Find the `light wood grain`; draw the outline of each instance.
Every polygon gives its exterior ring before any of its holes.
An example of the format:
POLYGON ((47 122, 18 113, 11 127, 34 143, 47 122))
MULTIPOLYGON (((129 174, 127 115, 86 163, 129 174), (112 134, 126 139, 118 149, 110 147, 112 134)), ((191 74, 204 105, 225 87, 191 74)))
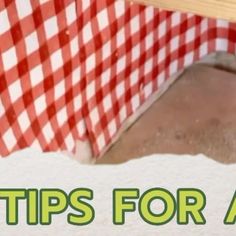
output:
POLYGON ((236 0, 127 0, 134 3, 139 3, 153 6, 167 10, 169 10, 185 12, 193 13, 199 15, 208 17, 224 19, 234 22, 236 22, 236 0))

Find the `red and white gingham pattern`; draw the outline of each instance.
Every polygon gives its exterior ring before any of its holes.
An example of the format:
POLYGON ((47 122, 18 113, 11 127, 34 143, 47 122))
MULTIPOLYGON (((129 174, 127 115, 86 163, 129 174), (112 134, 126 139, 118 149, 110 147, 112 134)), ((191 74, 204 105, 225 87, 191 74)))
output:
POLYGON ((0 151, 1 156, 5 156, 13 151, 30 146, 47 151, 54 151, 67 149, 73 151, 75 140, 83 137, 86 132, 81 112, 81 99, 82 93, 79 86, 80 80, 80 66, 78 58, 79 49, 78 38, 78 28, 76 6, 76 1, 72 0, 43 1, 33 0, 8 0, 0 2, 0 49, 1 53, 0 62, 0 91, 1 95, 0 120, 0 151))
POLYGON ((46 151, 68 150, 74 152, 76 140, 90 140, 95 156, 99 155, 112 140, 125 120, 131 115, 174 73, 204 56, 214 51, 225 51, 236 54, 236 25, 225 21, 208 19, 188 14, 174 13, 128 3, 123 1, 109 0, 100 1, 89 0, 5 0, 0 2, 0 136, 0 155, 5 156, 14 151, 30 146, 46 151))

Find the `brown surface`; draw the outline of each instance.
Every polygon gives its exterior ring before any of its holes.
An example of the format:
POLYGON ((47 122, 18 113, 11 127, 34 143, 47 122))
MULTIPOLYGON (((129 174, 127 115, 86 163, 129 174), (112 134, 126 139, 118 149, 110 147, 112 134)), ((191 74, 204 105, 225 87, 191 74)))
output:
POLYGON ((130 159, 157 153, 194 154, 203 153, 221 162, 227 163, 236 162, 236 75, 227 72, 204 66, 197 65, 188 69, 180 79, 132 126, 108 152, 98 163, 118 163, 126 161, 130 159))

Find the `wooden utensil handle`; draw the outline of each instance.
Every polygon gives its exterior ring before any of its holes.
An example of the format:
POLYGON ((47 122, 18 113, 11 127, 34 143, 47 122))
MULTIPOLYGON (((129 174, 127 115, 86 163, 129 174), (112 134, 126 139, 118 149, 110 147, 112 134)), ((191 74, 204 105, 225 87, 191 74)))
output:
POLYGON ((127 0, 134 3, 139 3, 160 8, 167 10, 175 11, 188 12, 203 16, 215 18, 219 18, 224 19, 231 21, 236 22, 236 0, 127 0))

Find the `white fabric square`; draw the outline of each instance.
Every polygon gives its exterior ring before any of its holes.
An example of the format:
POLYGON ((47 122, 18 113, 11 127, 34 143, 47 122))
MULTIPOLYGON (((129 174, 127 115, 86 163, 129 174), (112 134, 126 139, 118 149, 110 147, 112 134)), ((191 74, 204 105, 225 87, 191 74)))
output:
POLYGON ((228 40, 226 39, 216 39, 216 50, 218 50, 223 51, 221 50, 227 51, 228 47, 228 40))
POLYGON ((13 103, 19 99, 22 95, 22 90, 20 80, 16 80, 15 82, 11 84, 8 88, 11 99, 12 104, 13 103))
POLYGON ((50 122, 49 122, 43 127, 42 131, 44 135, 44 139, 45 138, 47 143, 51 143, 50 142, 54 136, 54 132, 53 132, 50 122))
POLYGON ((76 68, 72 73, 72 83, 73 85, 77 85, 79 82, 81 78, 81 76, 80 71, 81 71, 80 67, 76 68))
POLYGON ((56 117, 57 116, 58 125, 61 126, 66 122, 68 117, 67 116, 67 110, 65 106, 58 112, 57 113, 56 117))
POLYGON ((132 19, 130 23, 131 29, 131 33, 132 35, 138 32, 140 28, 139 15, 138 15, 133 18, 132 19))
POLYGON ((186 44, 192 42, 195 38, 196 36, 195 31, 195 27, 191 27, 193 28, 188 29, 186 33, 186 44))
POLYGON ((216 22, 218 28, 219 27, 228 29, 229 27, 229 21, 225 20, 218 19, 216 22))
POLYGON ((20 115, 18 118, 18 119, 20 126, 21 130, 23 133, 30 127, 31 123, 30 121, 27 113, 25 109, 20 115))
POLYGON ((186 54, 184 58, 184 66, 188 66, 192 64, 194 59, 194 54, 195 53, 191 52, 187 54, 186 54))
POLYGON ((33 87, 37 85, 43 81, 44 77, 42 66, 41 64, 33 68, 30 72, 30 77, 31 83, 33 87))
POLYGON ((24 18, 32 13, 32 8, 30 0, 17 0, 15 1, 18 15, 19 19, 23 19, 24 18))
POLYGON ((154 43, 154 33, 153 32, 149 34, 148 34, 145 39, 146 46, 145 44, 146 47, 146 50, 150 49, 153 45, 154 43))
POLYGON ((98 112, 97 108, 95 107, 92 111, 90 115, 90 116, 92 120, 94 125, 95 124, 96 125, 99 121, 100 118, 98 112))
POLYGON ((55 15, 54 17, 52 17, 45 21, 44 25, 46 34, 46 38, 49 39, 56 35, 56 33, 57 35, 59 31, 58 27, 57 18, 55 15))
POLYGON ((159 25, 158 30, 158 38, 163 38, 161 37, 165 36, 167 27, 166 22, 166 20, 164 21, 159 25))
POLYGON ((125 10, 125 5, 126 3, 122 1, 115 1, 114 5, 115 3, 115 10, 116 18, 122 17, 121 16, 124 14, 125 10))
POLYGON ((200 25, 201 30, 201 34, 206 32, 208 28, 208 18, 204 18, 201 22, 201 27, 200 25))
POLYGON ((116 95, 118 99, 122 96, 124 95, 125 88, 125 84, 124 81, 121 81, 116 87, 116 95))
POLYGON ((116 123, 114 119, 113 120, 109 122, 108 128, 110 137, 113 137, 117 130, 116 123))
POLYGON ((29 35, 25 38, 26 50, 28 55, 32 53, 38 49, 39 48, 39 44, 37 34, 35 31, 29 35))
POLYGON ((16 142, 15 136, 12 130, 12 128, 9 128, 3 135, 2 137, 8 149, 10 150, 15 146, 16 142))
POLYGON ((133 112, 134 110, 135 112, 140 105, 140 99, 139 94, 135 94, 137 95, 133 96, 131 100, 132 108, 133 112))
POLYGON ((81 1, 82 3, 82 11, 84 11, 89 7, 90 7, 91 2, 89 1, 91 0, 85 0, 81 1))
POLYGON ((171 52, 173 52, 179 48, 179 44, 180 38, 181 37, 177 36, 173 38, 172 37, 170 44, 171 48, 171 52))
POLYGON ((77 36, 73 38, 70 43, 71 56, 74 57, 79 51, 79 43, 78 36, 77 36))
POLYGON ((139 73, 139 70, 137 69, 134 71, 133 71, 130 77, 130 85, 131 87, 137 84, 139 80, 139 75, 138 77, 139 73))
POLYGON ((110 56, 111 54, 111 41, 108 41, 104 46, 103 44, 102 51, 102 56, 103 60, 104 60, 110 56))
POLYGON ((111 69, 109 68, 104 72, 103 73, 101 76, 101 85, 104 86, 110 81, 111 73, 111 69))
POLYGON ((176 60, 174 61, 170 64, 169 70, 170 72, 170 76, 171 76, 177 72, 178 70, 178 61, 176 60))
POLYGON ((80 134, 83 135, 86 133, 86 126, 84 120, 79 120, 81 121, 77 122, 76 127, 80 134))
POLYGON ((13 67, 17 64, 17 57, 15 47, 13 47, 11 48, 5 52, 2 53, 2 57, 3 61, 4 70, 7 71, 13 67))
POLYGON ((108 26, 109 23, 107 10, 105 7, 105 9, 98 13, 97 17, 98 23, 99 28, 101 31, 108 26))
POLYGON ((86 63, 86 70, 87 74, 95 68, 96 60, 95 54, 92 54, 91 56, 87 58, 86 63))
POLYGON ((60 49, 58 50, 51 55, 50 62, 51 60, 52 69, 54 72, 58 69, 63 66, 63 62, 62 53, 60 49))
POLYGON ((151 58, 147 61, 146 62, 144 66, 144 71, 145 75, 146 75, 152 71, 153 67, 153 58, 151 58))
POLYGON ((152 93, 152 82, 148 83, 144 88, 145 99, 146 98, 148 98, 152 93))
POLYGON ((7 11, 6 9, 5 9, 1 11, 0 14, 0 23, 1 21, 0 26, 0 34, 2 34, 9 30, 10 29, 10 25, 8 16, 7 11))
POLYGON ((137 60, 140 56, 140 52, 141 48, 140 50, 140 44, 137 44, 136 46, 132 48, 132 53, 131 51, 132 55, 132 61, 133 61, 137 60))
POLYGON ((171 27, 174 27, 180 24, 181 20, 181 13, 177 12, 174 12, 171 17, 171 27))
POLYGON ((95 81, 94 80, 92 81, 87 85, 86 89, 87 97, 87 101, 89 101, 93 96, 94 98, 95 92, 95 81))
POLYGON ((118 47, 122 46, 125 42, 125 30, 123 26, 118 32, 116 38, 117 36, 117 47, 118 47))
POLYGON ((200 58, 207 55, 208 53, 208 42, 203 43, 200 47, 200 53, 199 54, 200 58))
POLYGON ((83 31, 83 43, 85 44, 89 42, 93 37, 91 22, 89 22, 84 26, 83 31))
POLYGON ((109 93, 103 100, 104 113, 105 112, 106 112, 110 110, 112 106, 112 101, 111 96, 109 93))
POLYGON ((126 65, 126 56, 124 56, 118 60, 117 65, 117 74, 118 74, 124 70, 126 65))
POLYGON ((153 21, 154 15, 154 7, 150 6, 151 7, 146 7, 145 10, 145 17, 146 23, 149 23, 152 19, 153 21))
POLYGON ((68 150, 72 150, 74 146, 74 139, 71 133, 69 133, 65 139, 65 143, 68 149, 68 150))
POLYGON ((47 107, 46 98, 44 94, 42 95, 34 101, 35 110, 37 115, 39 116, 41 113, 45 111, 47 107))
POLYGON ((67 24, 70 25, 76 20, 76 6, 74 1, 73 3, 72 3, 66 8, 66 12, 67 24))
POLYGON ((65 80, 61 80, 55 87, 55 101, 61 98, 65 93, 65 80))
POLYGON ((81 93, 77 93, 79 94, 73 99, 74 109, 76 111, 80 110, 82 106, 82 97, 81 93))

